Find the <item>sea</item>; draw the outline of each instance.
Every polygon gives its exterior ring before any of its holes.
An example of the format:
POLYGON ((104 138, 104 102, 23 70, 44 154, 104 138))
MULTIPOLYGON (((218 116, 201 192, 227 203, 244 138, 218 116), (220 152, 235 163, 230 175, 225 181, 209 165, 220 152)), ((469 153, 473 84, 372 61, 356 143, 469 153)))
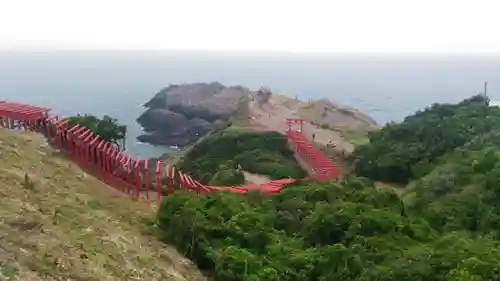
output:
POLYGON ((0 53, 0 99, 50 107, 52 114, 67 116, 78 114, 110 115, 128 126, 126 151, 137 157, 156 157, 172 150, 168 147, 155 146, 137 142, 136 137, 141 134, 141 128, 135 121, 145 109, 143 105, 160 90, 170 84, 217 81, 226 85, 240 85, 254 89, 266 86, 277 92, 304 99, 327 98, 337 103, 354 107, 374 118, 380 124, 400 121, 406 116, 435 102, 456 102, 484 91, 486 82, 486 94, 493 100, 500 99, 500 55, 441 55, 417 54, 395 55, 359 54, 309 54, 275 53, 150 51, 5 51, 0 53))

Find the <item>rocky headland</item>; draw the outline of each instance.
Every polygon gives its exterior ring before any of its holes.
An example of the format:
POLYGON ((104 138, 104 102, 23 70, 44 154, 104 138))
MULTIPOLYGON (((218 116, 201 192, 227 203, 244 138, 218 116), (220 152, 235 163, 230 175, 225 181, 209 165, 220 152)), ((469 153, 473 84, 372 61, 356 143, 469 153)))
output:
POLYGON ((183 147, 193 143, 215 127, 217 120, 235 120, 234 116, 238 114, 238 127, 245 127, 254 131, 276 131, 284 134, 286 117, 297 117, 304 118, 307 122, 304 130, 310 134, 314 134, 316 142, 323 145, 333 141, 341 150, 352 151, 353 147, 352 141, 343 136, 343 132, 352 131, 367 131, 379 129, 377 123, 367 115, 353 108, 335 104, 326 99, 302 101, 283 94, 275 93, 263 88, 255 92, 241 86, 225 86, 217 82, 210 83, 200 83, 173 85, 164 88, 145 104, 146 110, 137 120, 144 129, 144 134, 138 137, 139 141, 145 142, 155 145, 163 145, 183 147))
POLYGON ((176 85, 171 85, 163 89, 144 105, 148 109, 136 120, 143 128, 145 133, 139 136, 138 141, 145 142, 155 145, 170 145, 184 146, 192 143, 211 130, 217 120, 227 120, 240 108, 243 99, 250 94, 250 90, 240 86, 228 87, 216 82, 210 83, 199 83, 176 85))

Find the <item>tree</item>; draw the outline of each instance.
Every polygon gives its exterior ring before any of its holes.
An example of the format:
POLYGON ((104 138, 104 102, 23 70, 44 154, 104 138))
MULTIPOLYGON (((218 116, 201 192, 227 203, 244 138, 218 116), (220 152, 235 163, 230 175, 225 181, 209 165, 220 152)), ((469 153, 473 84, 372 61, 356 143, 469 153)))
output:
POLYGON ((100 119, 93 115, 89 115, 81 115, 73 116, 69 118, 69 123, 70 127, 77 125, 83 126, 91 130, 94 134, 98 135, 105 140, 114 143, 123 149, 125 149, 126 126, 118 124, 118 120, 107 115, 104 115, 102 119, 100 119))

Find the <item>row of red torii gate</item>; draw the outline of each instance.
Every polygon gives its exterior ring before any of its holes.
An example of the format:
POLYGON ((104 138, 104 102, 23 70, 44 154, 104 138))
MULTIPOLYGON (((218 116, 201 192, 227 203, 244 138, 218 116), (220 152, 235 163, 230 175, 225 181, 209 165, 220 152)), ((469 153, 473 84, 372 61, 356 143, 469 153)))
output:
MULTIPOLYGON (((286 185, 296 182, 296 179, 288 179, 273 180, 264 184, 249 184, 241 186, 214 186, 202 184, 189 175, 162 161, 153 162, 148 159, 135 159, 119 148, 116 144, 106 141, 85 127, 77 125, 70 127, 67 119, 49 115, 49 108, 10 102, 0 101, 0 126, 6 128, 39 132, 46 136, 49 143, 64 152, 83 169, 92 174, 102 181, 136 198, 142 197, 148 200, 154 198, 158 200, 180 189, 192 191, 198 193, 207 193, 220 190, 228 190, 235 193, 244 194, 252 190, 257 190, 264 193, 279 193, 286 185)), ((298 118, 286 118, 287 129, 286 134, 292 148, 306 163, 313 170, 308 179, 321 180, 330 180, 339 176, 339 169, 312 144, 307 139, 302 133, 302 125, 305 120, 298 118), (297 130, 293 128, 297 125, 301 127, 297 130)))

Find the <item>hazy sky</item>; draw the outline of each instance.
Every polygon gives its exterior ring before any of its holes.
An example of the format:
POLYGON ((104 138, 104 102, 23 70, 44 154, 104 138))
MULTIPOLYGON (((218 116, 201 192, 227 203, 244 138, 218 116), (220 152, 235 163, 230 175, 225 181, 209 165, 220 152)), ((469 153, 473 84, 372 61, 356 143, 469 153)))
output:
POLYGON ((53 49, 186 49, 287 51, 312 52, 500 52, 500 0, 325 0, 120 0, 0 0, 0 49, 38 48, 53 49))

